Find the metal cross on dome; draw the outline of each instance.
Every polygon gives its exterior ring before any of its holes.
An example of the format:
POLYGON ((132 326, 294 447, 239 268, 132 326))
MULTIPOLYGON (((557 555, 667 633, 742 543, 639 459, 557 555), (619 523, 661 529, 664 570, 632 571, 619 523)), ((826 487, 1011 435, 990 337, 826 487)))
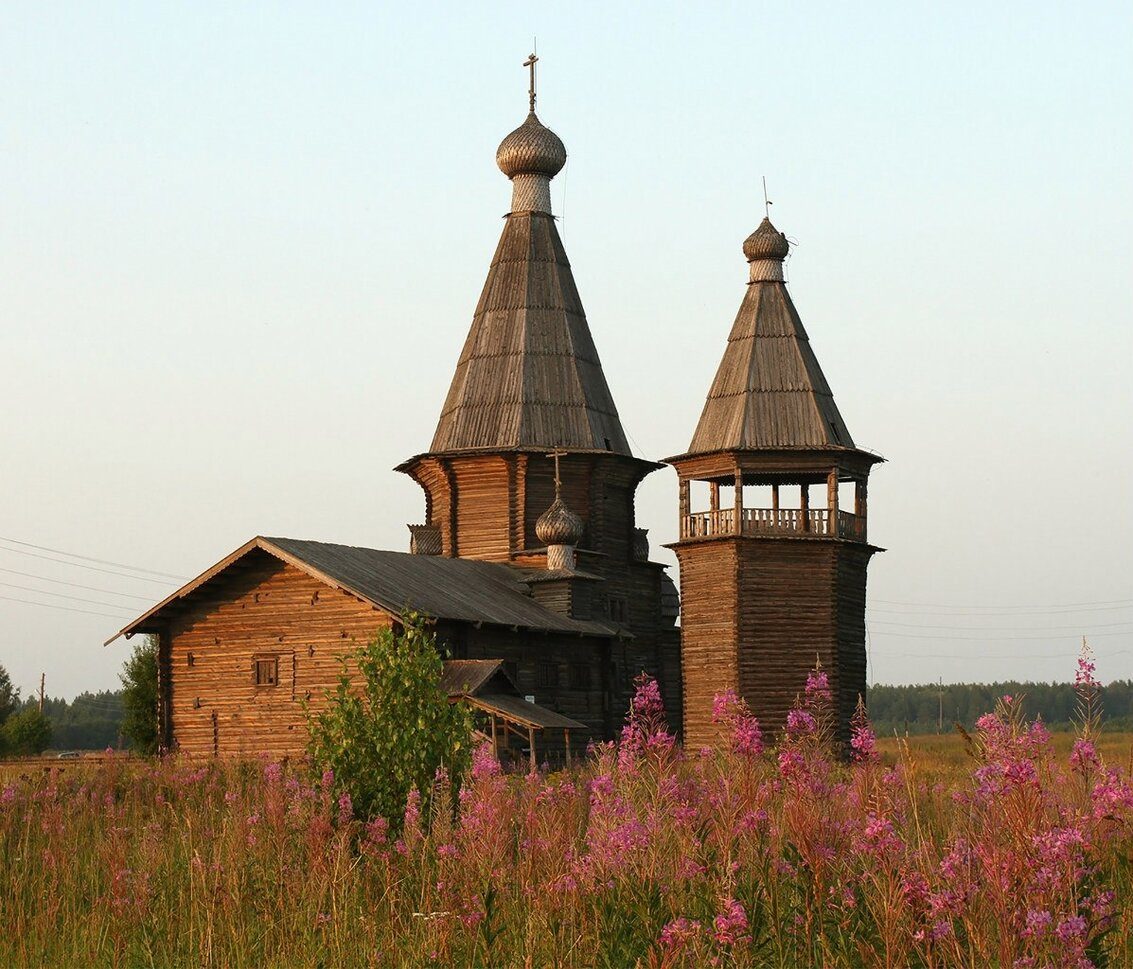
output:
POLYGON ((559 461, 560 457, 567 456, 568 452, 556 447, 553 451, 548 453, 547 457, 553 459, 555 470, 554 474, 555 492, 556 499, 559 497, 561 481, 560 476, 559 461))
POLYGON ((536 99, 536 64, 539 59, 534 50, 522 64, 530 69, 530 76, 529 97, 530 111, 534 114, 536 99))

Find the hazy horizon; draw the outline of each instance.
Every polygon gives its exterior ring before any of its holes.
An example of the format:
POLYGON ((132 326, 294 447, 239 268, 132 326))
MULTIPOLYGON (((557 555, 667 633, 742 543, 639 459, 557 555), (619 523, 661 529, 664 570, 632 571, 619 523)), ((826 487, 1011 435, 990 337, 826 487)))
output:
MULTIPOLYGON (((45 671, 51 696, 114 688, 130 644, 100 645, 130 619, 258 533, 408 550, 407 523, 423 519, 423 493, 393 466, 428 447, 509 204, 510 186, 494 165, 495 146, 527 113, 524 59, 538 35, 541 119, 565 140, 569 165, 552 184, 553 204, 608 382, 636 455, 653 459, 686 449, 748 279, 740 244, 764 216, 761 176, 767 176, 773 222, 794 242, 788 286, 856 444, 886 455, 870 485, 870 540, 888 549, 869 566, 869 680, 878 683, 1071 680, 1081 636, 1089 635, 1102 681, 1133 678, 1133 455, 1132 306, 1133 10, 1117 3, 846 7, 718 4, 637 8, 544 5, 264 8, 205 3, 192 7, 7 5, 0 13, 4 86, 0 99, 0 179, 7 204, 0 226, 0 398, 7 416, 0 434, 0 662, 27 695, 45 671), (69 566, 47 548, 90 557, 69 566)), ((675 565, 677 478, 669 467, 649 476, 638 491, 638 524, 649 529, 654 558, 675 565)))

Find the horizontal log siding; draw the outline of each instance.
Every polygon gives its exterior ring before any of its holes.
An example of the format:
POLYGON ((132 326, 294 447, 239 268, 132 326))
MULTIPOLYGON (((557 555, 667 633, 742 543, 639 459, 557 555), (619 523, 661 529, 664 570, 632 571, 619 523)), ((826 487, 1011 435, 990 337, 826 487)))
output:
POLYGON ((683 723, 685 744, 693 749, 712 743, 719 735, 711 720, 714 695, 739 687, 737 653, 738 635, 737 597, 738 539, 727 539, 675 547, 679 560, 682 607, 681 646, 681 671, 683 679, 683 723))
POLYGON ((325 691, 336 686, 340 671, 338 656, 373 637, 378 629, 391 623, 390 617, 264 553, 246 570, 223 575, 198 593, 190 610, 173 622, 170 632, 172 740, 180 750, 195 755, 296 755, 305 749, 307 738, 302 701, 309 693, 312 710, 321 707, 325 691), (279 685, 256 688, 253 675, 254 657, 261 654, 279 657, 279 685))
POLYGON ((838 635, 839 677, 838 702, 841 740, 848 742, 849 736, 848 723, 854 712, 859 696, 865 702, 867 693, 867 664, 865 618, 867 579, 867 567, 873 550, 841 544, 837 551, 837 586, 836 590, 838 635))
POLYGON ((837 543, 740 539, 738 576, 740 628, 738 651, 740 692, 766 732, 777 734, 783 729, 789 709, 804 690, 806 678, 818 658, 828 673, 832 689, 837 696, 840 675, 835 610, 836 603, 837 543))
POLYGON ((459 557, 507 563, 510 555, 512 510, 509 495, 510 473, 507 459, 500 456, 484 456, 473 458, 460 458, 451 460, 451 470, 456 482, 456 546, 459 557))

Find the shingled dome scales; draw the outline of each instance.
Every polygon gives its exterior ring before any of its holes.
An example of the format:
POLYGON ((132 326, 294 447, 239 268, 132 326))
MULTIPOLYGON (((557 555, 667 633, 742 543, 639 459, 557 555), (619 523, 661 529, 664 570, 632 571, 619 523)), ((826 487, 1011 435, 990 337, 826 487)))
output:
POLYGON ((504 139, 497 152, 497 164, 513 183, 513 200, 430 447, 434 453, 474 450, 517 450, 561 448, 571 451, 606 451, 629 456, 631 452, 601 366, 567 258, 551 212, 549 184, 566 163, 566 151, 560 139, 540 122, 533 107, 524 123, 504 139))
POLYGON ((790 249, 786 238, 766 218, 743 245, 750 267, 750 281, 688 452, 698 454, 730 450, 854 448, 853 440, 840 414, 783 279, 782 264, 790 249))

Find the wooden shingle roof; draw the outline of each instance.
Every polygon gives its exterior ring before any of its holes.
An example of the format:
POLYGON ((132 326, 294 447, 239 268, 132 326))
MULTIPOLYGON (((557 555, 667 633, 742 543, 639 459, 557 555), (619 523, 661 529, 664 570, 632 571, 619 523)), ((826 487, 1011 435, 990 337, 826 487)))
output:
POLYGON ((160 631, 171 612, 183 604, 199 588, 251 553, 265 552, 304 571, 311 576, 396 616, 410 609, 434 618, 614 639, 619 633, 613 625, 594 620, 579 620, 552 611, 532 599, 525 581, 528 572, 513 566, 474 560, 427 556, 296 539, 256 537, 120 630, 108 643, 121 636, 160 631))
POLYGON ((687 453, 702 454, 717 451, 798 448, 854 448, 853 440, 841 416, 786 286, 781 280, 751 281, 729 336, 727 345, 687 453))
POLYGON ((567 257, 552 216, 536 211, 508 215, 433 438, 431 451, 551 449, 558 446, 569 450, 609 451, 630 456, 630 450, 589 329, 567 257))

